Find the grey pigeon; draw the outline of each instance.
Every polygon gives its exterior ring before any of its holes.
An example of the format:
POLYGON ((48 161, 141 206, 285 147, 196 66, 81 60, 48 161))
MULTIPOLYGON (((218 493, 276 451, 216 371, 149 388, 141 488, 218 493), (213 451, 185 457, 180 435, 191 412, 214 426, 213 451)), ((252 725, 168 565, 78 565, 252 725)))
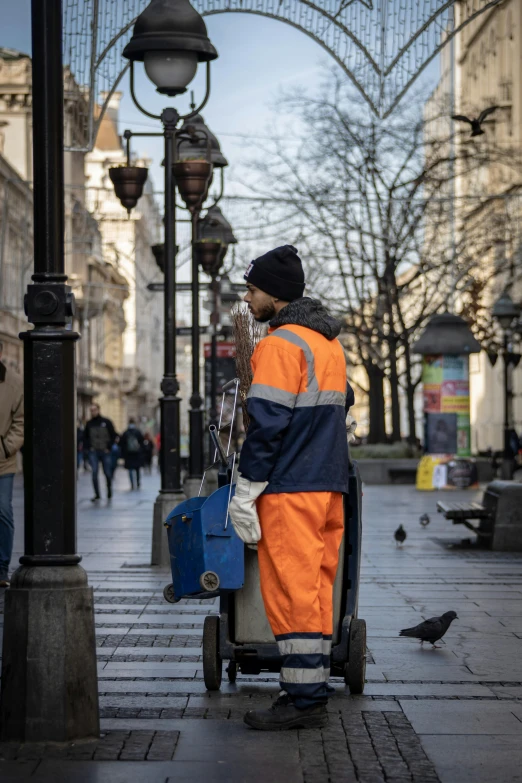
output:
POLYGON ((455 611, 448 611, 441 616, 431 618, 421 623, 414 627, 401 630, 399 635, 402 637, 410 637, 419 639, 421 643, 427 642, 431 643, 433 647, 437 647, 435 642, 441 639, 446 633, 453 620, 458 619, 457 615, 455 611))
POLYGON ((463 115, 452 115, 452 119, 470 124, 472 129, 471 137, 482 135, 485 133, 481 126, 487 116, 497 110, 498 106, 492 106, 482 111, 478 118, 469 118, 463 115))
POLYGON ((394 534, 394 537, 396 542, 398 546, 402 546, 402 545, 406 539, 407 535, 407 534, 402 525, 401 523, 397 529, 394 534))
POLYGON ((424 512, 419 519, 421 526, 426 527, 430 522, 430 518, 428 514, 424 512))

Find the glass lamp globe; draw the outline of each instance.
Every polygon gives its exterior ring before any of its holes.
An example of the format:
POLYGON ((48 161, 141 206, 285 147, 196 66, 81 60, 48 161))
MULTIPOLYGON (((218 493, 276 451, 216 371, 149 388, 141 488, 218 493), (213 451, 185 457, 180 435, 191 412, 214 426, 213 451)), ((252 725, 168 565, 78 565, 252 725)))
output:
POLYGON ((188 84, 192 81, 196 74, 198 63, 198 52, 182 51, 154 51, 144 53, 144 64, 147 75, 156 86, 159 93, 172 96, 184 93, 188 84))

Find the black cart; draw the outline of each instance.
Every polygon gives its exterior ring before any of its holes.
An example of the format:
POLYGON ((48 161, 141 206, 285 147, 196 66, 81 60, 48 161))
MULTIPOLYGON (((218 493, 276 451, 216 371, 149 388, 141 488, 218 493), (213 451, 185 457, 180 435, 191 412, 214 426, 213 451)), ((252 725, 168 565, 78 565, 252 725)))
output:
MULTIPOLYGON (((234 683, 239 669, 243 674, 258 675, 264 671, 279 672, 283 661, 267 621, 259 586, 259 574, 256 551, 245 547, 245 583, 242 589, 234 592, 221 591, 220 598, 219 615, 210 615, 205 618, 203 637, 203 668, 205 685, 209 691, 219 690, 222 680, 223 661, 228 661, 226 671, 229 682, 234 683)), ((352 694, 360 694, 364 691, 366 662, 366 622, 358 617, 358 601, 361 553, 361 520, 362 498, 360 475, 356 463, 351 462, 349 478, 349 493, 345 498, 345 532, 340 550, 339 566, 334 586, 334 628, 331 658, 331 675, 343 677, 352 694)))

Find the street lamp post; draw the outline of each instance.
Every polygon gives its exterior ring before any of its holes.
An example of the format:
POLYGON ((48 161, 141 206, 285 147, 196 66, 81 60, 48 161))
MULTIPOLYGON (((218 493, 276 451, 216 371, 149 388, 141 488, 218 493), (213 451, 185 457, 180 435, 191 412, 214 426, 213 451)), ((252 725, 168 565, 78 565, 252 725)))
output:
MULTIPOLYGON (((207 252, 201 259, 200 263, 204 271, 211 276, 211 287, 213 307, 211 314, 211 352, 210 361, 211 373, 209 423, 217 426, 217 340, 221 314, 221 306, 222 296, 230 298, 231 288, 230 281, 226 275, 219 279, 217 277, 223 263, 230 244, 236 244, 237 240, 234 235, 231 226, 215 202, 207 211, 206 216, 199 222, 198 240, 202 249, 215 248, 214 253, 207 252)), ((212 441, 210 441, 209 455, 211 462, 212 448, 212 441)), ((238 298, 234 293, 233 298, 238 298)))
POLYGON ((31 13, 32 35, 33 156, 34 172, 34 274, 25 299, 26 315, 35 328, 21 335, 24 342, 25 441, 24 461, 25 529, 24 555, 6 593, 0 706, 1 740, 19 741, 65 741, 98 735, 99 727, 93 595, 76 550, 76 514, 75 435, 76 421, 75 346, 79 335, 70 330, 75 301, 65 275, 64 238, 62 0, 33 0, 31 13))
MULTIPOLYGON (((179 132, 178 157, 180 165, 196 156, 208 161, 212 167, 206 190, 200 199, 186 198, 186 204, 192 215, 192 337, 191 341, 192 353, 192 389, 189 414, 189 475, 185 486, 189 495, 199 489, 204 469, 204 417, 203 398, 201 394, 200 352, 200 336, 199 268, 202 253, 208 256, 211 249, 209 244, 205 247, 200 247, 206 240, 200 236, 199 226, 201 210, 212 180, 212 173, 214 169, 220 170, 221 182, 219 200, 223 194, 224 182, 224 168, 229 164, 220 149, 219 142, 213 133, 209 130, 199 113, 185 121, 179 132)), ((222 242, 217 250, 222 253, 222 242)))
POLYGON ((505 479, 513 479, 513 457, 510 442, 511 420, 511 392, 510 373, 511 355, 509 349, 509 342, 512 335, 513 322, 520 316, 520 307, 512 300, 507 291, 504 292, 495 303, 493 309, 493 315, 500 325, 503 332, 503 385, 504 401, 503 430, 504 434, 503 443, 503 458, 501 470, 501 477, 505 479))
POLYGON ((210 61, 217 58, 217 52, 209 40, 203 19, 187 0, 153 0, 136 20, 131 38, 122 55, 131 61, 130 72, 131 95, 136 106, 145 115, 162 121, 165 144, 164 166, 165 171, 164 336, 164 375, 161 385, 161 491, 155 503, 152 548, 152 564, 169 564, 170 560, 163 525, 166 515, 181 498, 180 455, 180 402, 176 366, 175 331, 176 327, 175 268, 176 247, 175 228, 175 152, 176 130, 180 120, 187 120, 196 115, 207 102, 210 91, 210 61), (134 62, 143 62, 148 76, 156 85, 158 93, 173 96, 183 94, 196 73, 198 62, 205 62, 207 67, 207 83, 205 96, 200 106, 184 117, 173 107, 165 108, 161 115, 156 115, 143 108, 136 97, 134 86, 134 62))

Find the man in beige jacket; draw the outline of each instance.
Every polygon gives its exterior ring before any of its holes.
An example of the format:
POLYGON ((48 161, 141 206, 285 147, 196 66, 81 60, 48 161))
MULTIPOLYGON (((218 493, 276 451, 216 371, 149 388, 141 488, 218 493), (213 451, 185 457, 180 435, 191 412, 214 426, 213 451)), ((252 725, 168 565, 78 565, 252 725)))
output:
POLYGON ((3 345, 0 341, 0 588, 10 587, 8 572, 12 552, 14 533, 14 520, 12 502, 14 476, 16 471, 16 454, 23 445, 24 431, 23 381, 19 376, 3 364, 2 359, 3 345))

